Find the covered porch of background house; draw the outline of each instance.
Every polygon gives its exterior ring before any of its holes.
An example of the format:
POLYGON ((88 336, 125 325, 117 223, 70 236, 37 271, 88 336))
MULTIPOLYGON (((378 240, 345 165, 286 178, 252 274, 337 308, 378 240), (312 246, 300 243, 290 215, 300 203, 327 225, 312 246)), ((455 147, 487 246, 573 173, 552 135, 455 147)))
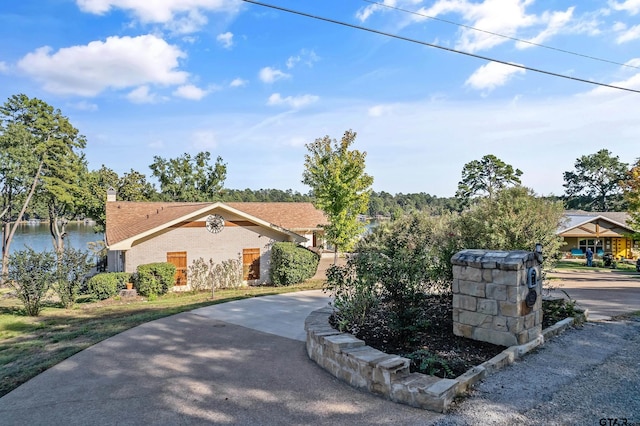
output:
POLYGON ((601 257, 607 253, 611 253, 616 260, 633 259, 637 258, 638 240, 634 241, 630 236, 635 230, 626 225, 628 214, 621 212, 615 212, 593 213, 581 212, 565 214, 567 221, 562 229, 558 233, 564 240, 565 244, 561 249, 567 258, 584 256, 588 247, 591 249, 596 257, 601 257))

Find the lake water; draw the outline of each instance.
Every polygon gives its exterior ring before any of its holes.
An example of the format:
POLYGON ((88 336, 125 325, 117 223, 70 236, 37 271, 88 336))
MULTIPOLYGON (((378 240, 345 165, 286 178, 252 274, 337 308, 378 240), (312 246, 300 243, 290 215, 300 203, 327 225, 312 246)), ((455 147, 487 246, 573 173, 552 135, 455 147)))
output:
MULTIPOLYGON (((12 240, 10 248, 10 254, 29 247, 38 252, 47 250, 51 251, 54 249, 52 240, 47 223, 33 224, 20 224, 12 240)), ((103 241, 103 234, 96 234, 93 230, 93 224, 86 224, 83 222, 69 222, 66 228, 67 236, 65 239, 65 247, 88 251, 87 242, 103 241)))

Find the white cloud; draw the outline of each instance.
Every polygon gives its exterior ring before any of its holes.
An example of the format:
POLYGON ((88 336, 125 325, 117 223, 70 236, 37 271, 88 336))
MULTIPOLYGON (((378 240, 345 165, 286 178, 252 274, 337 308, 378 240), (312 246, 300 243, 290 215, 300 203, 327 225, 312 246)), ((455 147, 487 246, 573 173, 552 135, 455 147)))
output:
POLYGON ((82 101, 69 105, 73 108, 78 110, 87 111, 95 111, 99 110, 97 104, 88 102, 86 101, 82 101))
POLYGON ((267 105, 272 106, 279 106, 284 105, 293 108, 297 109, 315 102, 320 98, 314 95, 303 95, 295 97, 290 96, 283 98, 279 93, 275 93, 270 96, 268 100, 267 105))
POLYGON ((219 12, 234 13, 239 10, 240 2, 225 0, 164 0, 160 1, 140 0, 76 0, 78 7, 84 12, 101 15, 108 13, 113 9, 121 9, 131 13, 143 23, 149 23, 164 24, 175 32, 184 33, 196 31, 207 23, 207 19, 202 12, 219 12))
POLYGON ((50 47, 42 47, 27 55, 18 62, 18 67, 26 73, 42 83, 45 90, 55 93, 85 96, 94 96, 109 88, 120 89, 149 84, 174 85, 185 83, 189 73, 178 70, 179 60, 186 56, 180 49, 153 35, 144 35, 136 37, 110 37, 104 41, 95 41, 83 46, 75 46, 61 49, 54 53, 50 47))
POLYGON ((640 25, 636 25, 626 30, 625 30, 619 34, 616 38, 616 43, 620 44, 638 39, 640 39, 640 25))
POLYGON ((310 67, 312 67, 314 63, 320 59, 313 50, 302 49, 298 55, 289 57, 286 64, 287 68, 290 69, 294 67, 299 63, 302 63, 310 67))
POLYGON ((377 105, 368 109, 368 115, 372 117, 380 117, 386 115, 392 111, 392 107, 388 105, 377 105))
POLYGON ((627 0, 622 2, 614 1, 609 1, 610 7, 618 11, 627 11, 631 15, 635 15, 640 13, 640 0, 627 0))
MULTIPOLYGON (((563 28, 564 29, 571 20, 573 15, 574 7, 571 7, 564 12, 554 12, 550 14, 545 12, 542 17, 542 21, 547 23, 547 27, 536 36, 528 40, 530 43, 541 44, 560 32, 563 28)), ((519 42, 515 44, 519 48, 523 48, 532 47, 532 44, 519 42)))
POLYGON ((233 46, 233 33, 229 32, 224 33, 220 34, 216 37, 216 39, 224 48, 229 49, 233 46))
POLYGON ((192 144, 194 148, 201 149, 211 149, 216 148, 218 144, 216 136, 213 131, 205 130, 197 131, 192 134, 193 143, 192 144))
POLYGON ((151 93, 148 86, 144 85, 137 88, 128 93, 126 97, 130 102, 138 104, 149 103, 157 103, 159 100, 156 94, 151 93))
MULTIPOLYGON (((366 21, 368 18, 378 11, 386 11, 390 10, 389 8, 375 4, 371 4, 358 10, 356 14, 356 18, 362 22, 366 21)), ((384 0, 382 3, 387 6, 393 7, 397 7, 397 0, 384 0)))
POLYGON ((501 63, 493 62, 489 62, 489 63, 480 67, 469 77, 464 84, 478 90, 486 90, 490 91, 500 86, 504 85, 516 74, 524 74, 525 70, 521 68, 506 65, 501 63))
POLYGON ((194 100, 199 100, 206 96, 209 92, 206 90, 201 89, 194 85, 188 84, 190 85, 184 85, 177 88, 173 93, 174 96, 180 97, 185 99, 194 100))
POLYGON ((240 78, 236 78, 230 83, 230 87, 242 87, 247 85, 248 83, 249 82, 240 78))
POLYGON ((290 77, 290 74, 285 73, 277 69, 269 67, 265 67, 260 70, 259 75, 260 80, 266 83, 272 83, 278 80, 288 78, 290 77))
POLYGON ((8 66, 4 61, 0 61, 0 73, 4 73, 8 71, 8 66))

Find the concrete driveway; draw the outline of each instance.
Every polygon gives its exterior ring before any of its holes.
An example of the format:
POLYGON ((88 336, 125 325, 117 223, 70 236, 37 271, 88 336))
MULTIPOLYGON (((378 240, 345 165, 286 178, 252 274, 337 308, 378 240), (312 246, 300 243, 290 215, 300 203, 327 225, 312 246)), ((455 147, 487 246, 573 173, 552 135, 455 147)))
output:
MULTIPOLYGON (((604 319, 640 310, 640 274, 633 272, 611 271, 606 270, 602 271, 598 270, 593 271, 585 270, 574 271, 568 270, 560 270, 549 274, 553 279, 552 284, 562 290, 566 291, 572 299, 576 300, 579 306, 589 310, 589 319, 593 320, 604 319)), ((557 290, 551 293, 558 296, 566 297, 562 291, 557 290)))
POLYGON ((373 425, 385 424, 428 425, 442 415, 397 404, 354 389, 330 375, 308 358, 302 338, 304 320, 310 311, 326 306, 328 299, 321 291, 309 291, 237 301, 203 308, 165 318, 136 327, 90 347, 44 372, 0 399, 0 425, 188 425, 211 424, 244 425, 373 425))

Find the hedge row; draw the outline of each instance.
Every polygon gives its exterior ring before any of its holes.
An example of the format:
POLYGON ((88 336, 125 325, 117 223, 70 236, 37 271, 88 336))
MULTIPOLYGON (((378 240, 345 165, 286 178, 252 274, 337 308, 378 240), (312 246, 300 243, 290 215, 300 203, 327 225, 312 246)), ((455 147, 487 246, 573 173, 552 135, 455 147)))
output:
POLYGON ((271 258, 271 265, 270 276, 272 284, 279 286, 284 284, 284 286, 299 283, 313 277, 316 273, 320 257, 315 253, 306 248, 302 247, 290 242, 279 242, 272 245, 271 258))

